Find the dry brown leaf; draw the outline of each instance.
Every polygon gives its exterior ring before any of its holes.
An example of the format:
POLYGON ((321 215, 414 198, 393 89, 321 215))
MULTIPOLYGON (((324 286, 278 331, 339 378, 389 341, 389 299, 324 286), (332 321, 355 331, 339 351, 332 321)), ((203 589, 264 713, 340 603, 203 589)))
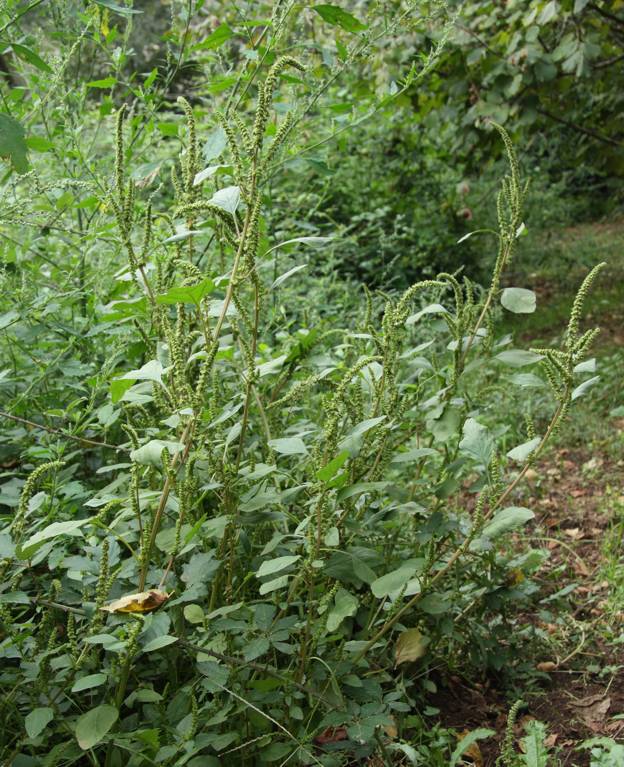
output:
POLYGON ((544 672, 551 672, 557 669, 557 663, 550 661, 544 661, 546 662, 541 662, 536 665, 537 670, 544 672))
POLYGON ((572 703, 578 710, 578 716, 585 725, 595 733, 602 731, 605 725, 605 719, 611 705, 611 698, 603 696, 602 694, 597 694, 572 703))
POLYGON ((565 535, 573 540, 581 540, 584 536, 584 532, 579 528, 569 528, 563 530, 565 535))
MULTIPOLYGON (((478 743, 473 743, 466 749, 462 755, 460 764, 471 765, 471 767, 483 767, 483 757, 479 747, 478 743), (469 761, 466 761, 468 757, 469 761)), ((465 730, 460 733, 456 733, 456 736, 459 742, 465 737, 470 734, 471 730, 465 730)))
POLYGON ((395 646, 395 667, 402 663, 418 660, 425 654, 429 642, 429 638, 422 634, 419 629, 414 629, 405 630, 399 637, 395 646))
POLYGON ((103 606, 101 609, 110 613, 147 613, 152 612, 157 609, 167 601, 172 595, 158 589, 153 589, 148 591, 127 595, 116 600, 107 605, 103 606))
POLYGON ((558 738, 558 733, 552 733, 544 739, 544 745, 548 750, 552 749, 555 745, 558 738))
POLYGON ((336 728, 330 727, 314 738, 314 743, 317 745, 321 745, 343 741, 348 739, 347 731, 345 727, 338 727, 336 728))

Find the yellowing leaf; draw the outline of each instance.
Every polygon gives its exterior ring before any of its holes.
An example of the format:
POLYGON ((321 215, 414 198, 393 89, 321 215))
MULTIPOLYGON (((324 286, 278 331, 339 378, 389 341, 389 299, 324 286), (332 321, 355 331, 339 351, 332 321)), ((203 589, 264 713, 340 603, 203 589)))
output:
POLYGON ((423 635, 419 629, 408 629, 400 635, 395 647, 395 667, 405 662, 409 662, 417 660, 425 654, 429 642, 429 638, 423 635))
POLYGON ((153 589, 148 591, 127 595, 104 606, 101 609, 110 613, 148 613, 157 609, 169 599, 171 595, 157 589, 153 589))

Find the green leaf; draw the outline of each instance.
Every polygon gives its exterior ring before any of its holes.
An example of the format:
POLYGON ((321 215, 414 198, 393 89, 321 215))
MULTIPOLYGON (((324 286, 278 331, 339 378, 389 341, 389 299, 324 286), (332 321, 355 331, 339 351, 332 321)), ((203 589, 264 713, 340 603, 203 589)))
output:
POLYGON ((587 380, 582 383, 574 389, 571 395, 571 398, 573 401, 584 395, 584 394, 600 380, 600 376, 595 376, 587 380))
POLYGON ((214 50, 218 48, 222 45, 234 35, 234 33, 228 25, 224 23, 219 26, 201 42, 194 46, 194 50, 214 50))
POLYGON ((346 450, 352 455, 356 455, 359 451, 361 446, 362 438, 367 432, 376 427, 382 422, 386 420, 386 415, 363 420, 359 423, 343 438, 338 446, 340 450, 346 450))
POLYGON ((117 79, 112 76, 103 79, 91 81, 86 84, 88 88, 105 89, 114 87, 117 83, 117 79))
POLYGON ((542 359, 542 355, 527 350, 511 349, 497 354, 495 358, 496 359, 505 364, 514 367, 521 367, 534 364, 542 359))
POLYGON ((281 571, 290 567, 300 559, 300 555, 288 555, 265 561, 261 564, 256 574, 256 577, 261 578, 281 571))
POLYGON ((343 465, 349 457, 349 453, 345 450, 340 453, 317 472, 317 478, 323 482, 329 482, 343 465))
POLYGON ((219 190, 214 194, 210 200, 210 202, 219 207, 234 215, 240 203, 240 187, 236 186, 230 186, 219 190))
POLYGON ((457 767, 462 756, 468 749, 472 745, 479 740, 489 738, 497 734, 492 730, 484 728, 480 728, 470 732, 461 739, 453 753, 448 767, 457 767))
POLYGON ((111 0, 93 0, 96 4, 113 11, 121 15, 130 16, 134 14, 138 14, 143 13, 143 11, 119 5, 111 0))
POLYGON ((206 279, 194 286, 176 287, 172 287, 164 294, 157 296, 156 300, 158 304, 171 304, 186 303, 198 306, 203 298, 213 292, 216 287, 214 282, 210 279, 206 279))
POLYGON ((48 707, 39 707, 31 711, 25 718, 25 726, 26 732, 29 738, 35 738, 44 730, 47 725, 54 717, 54 713, 52 709, 48 707))
POLYGON ((204 145, 203 150, 204 159, 208 162, 220 156, 223 152, 227 145, 227 137, 222 127, 218 126, 210 133, 206 142, 204 145))
POLYGON ((81 534, 80 528, 91 521, 92 518, 68 521, 64 522, 55 522, 35 534, 20 546, 18 552, 19 559, 28 559, 47 541, 63 535, 73 536, 81 534))
POLYGON ((487 523, 482 532, 482 536, 492 539, 521 526, 535 517, 534 512, 524 507, 508 507, 496 513, 494 517, 487 523))
POLYGON ((429 638, 422 634, 419 629, 413 628, 405 631, 400 635, 395 646, 395 667, 406 662, 412 662, 422 657, 426 654, 427 647, 429 643, 429 638))
POLYGON ((149 361, 139 369, 130 371, 122 376, 121 379, 134 381, 141 380, 153 381, 157 383, 162 384, 163 367, 159 360, 154 359, 149 361))
POLYGON ((581 13, 589 3, 591 1, 589 0, 575 0, 574 9, 574 13, 581 13))
POLYGON ((178 637, 173 636, 169 635, 163 635, 155 638, 148 642, 141 650, 146 653, 159 650, 174 643, 178 641, 178 637))
POLYGON ((118 716, 118 710, 112 705, 105 704, 97 707, 88 712, 79 718, 76 725, 75 733, 79 746, 85 751, 92 748, 103 739, 113 726, 117 720, 118 716))
POLYGON ((487 467, 490 463, 494 447, 494 443, 491 435, 488 429, 473 418, 469 418, 464 422, 463 433, 463 437, 459 444, 459 449, 476 459, 487 467))
MULTIPOLYGON (((375 597, 381 599, 389 596, 393 598, 409 583, 420 570, 424 561, 416 558, 405 562, 397 569, 386 574, 376 579, 371 585, 371 590, 375 597)), ((417 591, 412 592, 417 594, 417 591)))
POLYGON ((197 173, 194 177, 193 186, 198 186, 205 180, 215 175, 220 169, 225 168, 231 169, 231 165, 218 164, 207 167, 203 170, 197 173))
POLYGON ((101 685, 107 681, 107 675, 103 673, 96 673, 94 674, 87 675, 76 680, 71 689, 72 692, 78 692, 96 687, 101 685))
POLYGON ((304 263, 296 266, 284 273, 277 277, 271 285, 271 289, 275 289, 282 285, 289 277, 307 268, 308 265, 304 263))
POLYGON ((355 17, 338 6, 330 4, 314 5, 313 10, 320 15, 324 21, 334 26, 338 26, 347 31, 353 33, 361 31, 368 27, 355 17))
POLYGON ((114 405, 119 402, 127 390, 133 386, 134 382, 133 380, 125 380, 122 378, 112 379, 109 389, 111 396, 111 400, 114 405))
POLYGON ((189 604, 184 607, 184 616, 187 621, 192 624, 203 624, 204 620, 204 614, 203 610, 199 605, 195 604, 189 604))
POLYGON ((525 461, 533 451, 537 448, 541 441, 541 437, 539 436, 521 444, 507 452, 507 457, 513 460, 521 462, 525 461))
POLYGON ((53 71, 47 63, 36 53, 31 49, 20 44, 12 43, 11 47, 15 54, 41 71, 48 73, 52 73, 53 71))
POLYGON ((457 408, 447 405, 444 410, 440 418, 428 423, 429 428, 434 438, 435 442, 445 443, 458 432, 461 421, 461 413, 457 408))
POLYGON ((54 144, 50 141, 44 138, 37 136, 31 136, 26 139, 26 144, 28 148, 33 150, 37 152, 46 152, 54 150, 54 144))
POLYGON ((529 314, 535 312, 536 308, 536 294, 531 290, 520 288, 511 287, 504 289, 501 298, 501 303, 504 308, 513 313, 529 314))
POLYGON ((288 455, 307 454, 308 452, 306 445, 300 437, 287 437, 285 438, 281 438, 269 440, 268 445, 279 454, 288 455))
POLYGON ((6 114, 0 114, 0 157, 9 159, 14 169, 19 173, 24 173, 28 171, 27 146, 24 136, 24 128, 17 120, 6 114))
POLYGON ((327 630, 332 633, 338 628, 344 619, 354 616, 359 606, 359 602, 356 597, 346 590, 341 588, 337 592, 334 599, 334 605, 330 611, 327 618, 327 630))
POLYGON ((591 372, 592 373, 596 371, 596 358, 591 358, 577 364, 572 371, 575 373, 591 372))
POLYGON ((260 586, 259 591, 260 595, 264 595, 272 592, 278 589, 285 587, 288 583, 289 575, 283 575, 264 583, 260 586))
POLYGON ((180 451, 184 448, 184 444, 176 442, 163 440, 149 440, 146 444, 135 450, 131 451, 130 456, 131 460, 143 465, 149 465, 159 467, 162 465, 162 451, 166 447, 171 456, 180 451))
POLYGON ((548 751, 545 742, 547 735, 546 727, 544 723, 533 720, 528 723, 526 727, 527 734, 521 741, 526 767, 548 767, 550 762, 548 751))

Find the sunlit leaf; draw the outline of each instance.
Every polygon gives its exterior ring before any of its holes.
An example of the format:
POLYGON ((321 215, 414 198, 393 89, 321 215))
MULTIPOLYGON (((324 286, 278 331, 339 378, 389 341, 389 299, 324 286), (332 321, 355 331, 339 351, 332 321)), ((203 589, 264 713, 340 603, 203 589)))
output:
POLYGON ((149 613, 161 607, 172 595, 158 589, 151 590, 127 595, 116 600, 102 607, 101 610, 111 613, 149 613))

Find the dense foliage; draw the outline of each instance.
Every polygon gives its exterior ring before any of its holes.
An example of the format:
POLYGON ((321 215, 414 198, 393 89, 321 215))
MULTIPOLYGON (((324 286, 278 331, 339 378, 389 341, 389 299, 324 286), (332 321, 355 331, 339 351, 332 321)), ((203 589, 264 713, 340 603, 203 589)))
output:
POLYGON ((471 232, 463 210, 468 189, 424 112, 425 137, 410 129, 406 103, 453 47, 454 18, 442 4, 398 3, 372 9, 286 3, 225 10, 217 21, 207 3, 172 4, 163 60, 146 73, 133 66, 140 9, 99 0, 89 3, 5 4, 0 29, 9 49, 0 120, 0 153, 3 157, 1 390, 0 585, 2 721, 0 759, 11 765, 128 765, 352 764, 375 758, 386 764, 458 764, 463 752, 489 731, 474 731, 458 742, 426 736, 424 697, 436 688, 428 670, 436 665, 512 669, 531 634, 510 631, 512 614, 538 590, 531 578, 549 552, 508 546, 505 537, 535 516, 516 500, 516 492, 575 402, 595 384, 594 361, 585 359, 598 331, 582 327, 584 302, 601 266, 591 269, 574 300, 566 332, 556 348, 525 349, 499 328, 502 311, 511 317, 536 311, 535 292, 503 283, 526 231, 523 209, 528 190, 509 133, 495 121, 486 128, 507 163, 484 231, 471 232), (408 29, 425 54, 416 65, 397 44, 397 72, 386 72, 385 47, 408 29), (459 271, 477 263, 490 274, 484 289, 459 271), (378 293, 351 280, 353 275, 384 287, 378 293), (375 139, 375 122, 387 126, 383 141, 375 139))

